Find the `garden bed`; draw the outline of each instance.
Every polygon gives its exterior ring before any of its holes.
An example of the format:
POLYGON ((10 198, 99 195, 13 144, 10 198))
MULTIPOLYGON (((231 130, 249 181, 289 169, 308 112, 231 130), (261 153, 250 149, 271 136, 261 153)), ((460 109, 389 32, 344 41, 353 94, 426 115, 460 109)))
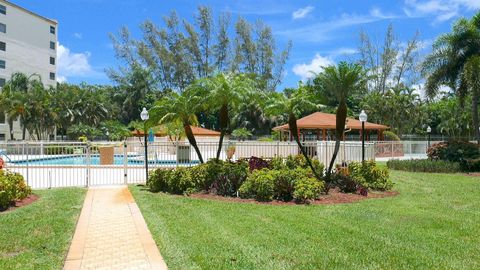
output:
MULTIPOLYGON (((380 198, 391 197, 400 194, 396 191, 387 191, 383 192, 377 191, 368 193, 368 196, 364 196, 359 194, 351 193, 345 193, 341 192, 337 189, 332 189, 328 195, 323 195, 318 199, 310 202, 310 204, 316 205, 329 204, 336 204, 351 203, 356 202, 367 199, 380 198)), ((271 205, 293 205, 300 204, 293 201, 285 202, 276 200, 264 202, 253 199, 245 199, 237 197, 231 197, 221 196, 209 193, 195 193, 190 195, 188 197, 209 200, 213 200, 220 201, 238 203, 249 203, 271 205)))
POLYGON ((35 194, 31 194, 25 198, 21 200, 16 200, 13 205, 6 209, 2 211, 0 209, 0 214, 7 212, 16 210, 17 209, 31 204, 35 202, 39 199, 39 196, 35 194))

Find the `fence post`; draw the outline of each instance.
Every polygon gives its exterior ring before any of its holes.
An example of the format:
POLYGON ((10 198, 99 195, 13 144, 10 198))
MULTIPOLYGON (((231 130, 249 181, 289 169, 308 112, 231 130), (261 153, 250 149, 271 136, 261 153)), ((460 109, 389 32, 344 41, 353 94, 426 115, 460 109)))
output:
POLYGON ((29 182, 29 144, 27 140, 26 144, 27 148, 26 161, 27 161, 26 166, 27 167, 26 172, 26 179, 27 185, 31 184, 29 182))
POLYGON ((124 140, 123 149, 123 153, 124 161, 123 159, 124 167, 124 184, 126 185, 128 182, 128 178, 127 173, 128 173, 127 169, 128 161, 127 144, 126 140, 125 142, 124 140))
POLYGON ((89 187, 90 183, 90 172, 91 168, 90 167, 91 163, 90 148, 90 144, 91 143, 87 142, 86 147, 86 161, 87 165, 86 180, 86 187, 89 187))

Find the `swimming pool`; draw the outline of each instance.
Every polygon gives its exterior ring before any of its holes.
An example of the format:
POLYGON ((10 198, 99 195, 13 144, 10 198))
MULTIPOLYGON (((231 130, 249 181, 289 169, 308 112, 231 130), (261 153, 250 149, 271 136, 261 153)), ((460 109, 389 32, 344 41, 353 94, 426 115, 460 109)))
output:
MULTIPOLYGON (((87 157, 83 156, 64 156, 62 157, 50 157, 40 158, 29 160, 25 160, 11 161, 11 163, 19 165, 83 165, 88 165, 87 157)), ((141 156, 127 156, 127 165, 140 165, 144 164, 143 157, 141 156)), ((149 160, 148 164, 177 164, 177 160, 149 160)), ((115 155, 114 158, 113 165, 124 165, 124 155, 115 155)), ((90 158, 90 165, 100 165, 100 159, 99 155, 92 155, 90 158)), ((200 162, 196 160, 192 160, 186 163, 189 164, 197 164, 200 162)))

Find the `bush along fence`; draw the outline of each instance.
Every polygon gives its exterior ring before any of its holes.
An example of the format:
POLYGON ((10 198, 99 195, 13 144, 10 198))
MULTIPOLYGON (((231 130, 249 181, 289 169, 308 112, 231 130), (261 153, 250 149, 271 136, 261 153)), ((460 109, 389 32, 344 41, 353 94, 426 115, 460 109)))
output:
MULTIPOLYGON (((277 200, 286 202, 293 201, 300 203, 308 203, 320 198, 324 194, 328 192, 326 188, 324 174, 324 165, 316 159, 313 160, 313 169, 320 178, 316 177, 303 155, 290 155, 285 158, 277 157, 268 160, 256 157, 234 161, 211 160, 206 163, 194 167, 171 169, 156 169, 149 177, 147 185, 152 192, 165 192, 174 194, 211 193, 222 196, 249 198, 261 201, 268 201, 277 200)), ((389 178, 388 169, 377 167, 374 161, 367 161, 363 163, 357 162, 351 162, 348 168, 339 168, 333 176, 333 182, 330 188, 338 188, 341 192, 359 193, 367 196, 369 190, 378 190, 383 191, 392 189, 393 185, 389 178)))
POLYGON ((392 169, 419 172, 432 172, 445 173, 468 172, 480 172, 480 150, 478 144, 464 141, 451 141, 449 142, 442 142, 431 145, 427 151, 428 159, 422 160, 415 159, 411 160, 391 160, 387 162, 388 168, 392 169))

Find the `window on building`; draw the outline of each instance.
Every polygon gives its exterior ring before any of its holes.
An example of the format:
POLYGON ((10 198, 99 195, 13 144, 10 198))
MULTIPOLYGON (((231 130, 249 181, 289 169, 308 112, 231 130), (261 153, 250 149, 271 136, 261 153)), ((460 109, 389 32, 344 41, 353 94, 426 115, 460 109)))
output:
POLYGON ((54 26, 50 26, 50 32, 51 34, 55 34, 56 32, 56 28, 54 26))
POLYGON ((0 87, 3 87, 6 83, 6 79, 4 78, 0 78, 0 87))
POLYGON ((0 40, 0 50, 2 51, 6 51, 6 43, 5 42, 1 42, 0 40))
POLYGON ((51 41, 50 44, 50 49, 55 50, 56 47, 55 42, 51 41))
POLYGON ((5 69, 6 67, 6 61, 4 60, 0 60, 0 69, 5 69))
POLYGON ((0 141, 5 141, 6 139, 6 138, 5 134, 1 133, 3 134, 0 134, 0 141))
POLYGON ((54 74, 56 73, 51 72, 50 75, 50 80, 55 80, 56 75, 54 74))
POLYGON ((6 25, 2 23, 0 23, 0 32, 5 33, 6 33, 6 25))
POLYGON ((0 13, 6 15, 6 6, 2 5, 0 5, 0 13))
POLYGON ((0 111, 0 124, 5 124, 6 122, 6 116, 4 111, 0 111))
POLYGON ((50 57, 50 63, 51 65, 55 65, 55 58, 54 57, 50 57))

